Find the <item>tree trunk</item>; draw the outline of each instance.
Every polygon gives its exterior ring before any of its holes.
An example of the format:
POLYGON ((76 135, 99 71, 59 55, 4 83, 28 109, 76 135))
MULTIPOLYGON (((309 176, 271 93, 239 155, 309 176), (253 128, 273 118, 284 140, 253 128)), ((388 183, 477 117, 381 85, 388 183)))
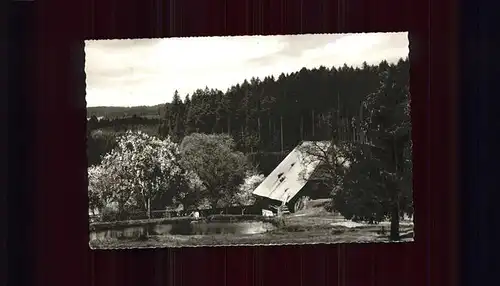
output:
POLYGON ((218 199, 213 199, 210 205, 211 205, 211 206, 214 211, 217 207, 218 199))
POLYGON ((304 124, 303 115, 301 115, 300 122, 300 136, 302 142, 304 139, 304 124))
MULTIPOLYGON (((149 221, 152 217, 151 200, 151 198, 148 198, 146 202, 147 206, 147 218, 149 221)), ((149 223, 146 227, 146 234, 145 232, 146 237, 149 237, 150 233, 150 227, 149 223)))
POLYGON ((357 131, 355 120, 356 119, 352 118, 349 120, 351 121, 350 126, 350 130, 352 137, 353 142, 357 142, 357 131))
POLYGON ((390 234, 390 240, 392 241, 396 241, 400 240, 400 234, 399 230, 400 222, 400 216, 399 207, 398 203, 394 203, 394 204, 391 211, 391 215, 390 234))
POLYGON ((260 145, 261 143, 261 123, 260 116, 257 118, 258 122, 258 139, 260 145))
POLYGON ((269 138, 272 138, 273 133, 272 130, 272 123, 271 116, 269 113, 268 117, 269 115, 268 120, 268 124, 269 138))
POLYGON ((341 134, 341 130, 342 126, 341 125, 340 108, 340 95, 338 92, 337 97, 337 101, 336 124, 337 137, 339 141, 342 141, 341 134))
POLYGON ((151 201, 151 198, 148 198, 146 202, 146 208, 147 214, 147 218, 150 219, 152 218, 151 201))
POLYGON ((282 153, 284 148, 283 135, 283 118, 284 117, 280 116, 280 125, 281 133, 280 131, 281 141, 281 151, 282 153))
POLYGON ((314 110, 313 108, 311 116, 312 118, 312 137, 315 138, 315 115, 314 110))
POLYGON ((361 143, 365 143, 364 133, 362 129, 363 115, 363 104, 360 105, 359 118, 359 138, 361 142, 361 143))
POLYGON ((118 212, 117 216, 118 214, 117 220, 125 220, 125 204, 123 202, 119 201, 118 204, 118 212))
POLYGON ((246 152, 247 152, 247 143, 246 138, 244 132, 244 128, 242 124, 241 127, 241 132, 240 130, 241 136, 241 140, 243 144, 244 147, 243 147, 246 152))

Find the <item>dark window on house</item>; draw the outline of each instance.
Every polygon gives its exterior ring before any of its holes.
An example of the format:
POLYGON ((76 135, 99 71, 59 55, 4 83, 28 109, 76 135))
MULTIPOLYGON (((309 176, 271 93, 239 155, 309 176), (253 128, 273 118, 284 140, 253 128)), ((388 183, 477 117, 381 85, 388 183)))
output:
POLYGON ((278 174, 278 178, 281 178, 284 173, 282 172, 278 174))
POLYGON ((280 182, 283 182, 285 178, 286 177, 281 177, 280 180, 280 182))

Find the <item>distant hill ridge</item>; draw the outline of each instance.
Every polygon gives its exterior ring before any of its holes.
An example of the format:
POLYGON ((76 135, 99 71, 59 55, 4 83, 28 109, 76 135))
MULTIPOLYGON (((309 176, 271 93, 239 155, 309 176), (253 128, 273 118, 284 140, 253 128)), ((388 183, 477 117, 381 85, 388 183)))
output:
POLYGON ((93 116, 100 118, 104 117, 109 118, 118 118, 129 117, 134 115, 144 117, 158 117, 162 115, 164 110, 165 104, 160 104, 152 106, 137 106, 127 107, 111 106, 107 106, 87 107, 87 117, 89 118, 93 116))

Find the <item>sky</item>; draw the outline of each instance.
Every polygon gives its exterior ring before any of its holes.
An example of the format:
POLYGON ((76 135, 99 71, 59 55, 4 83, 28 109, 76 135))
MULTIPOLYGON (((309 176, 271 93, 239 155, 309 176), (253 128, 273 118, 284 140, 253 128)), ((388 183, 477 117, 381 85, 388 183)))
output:
POLYGON ((183 99, 186 94, 207 86, 225 91, 231 86, 253 77, 261 78, 272 75, 276 76, 297 71, 304 67, 309 68, 340 66, 345 65, 358 66, 365 61, 369 64, 377 64, 383 60, 394 62, 409 55, 408 33, 360 33, 358 34, 319 34, 299 35, 177 38, 112 40, 90 40, 85 42, 86 101, 88 106, 134 106, 162 104, 171 100, 176 89, 183 99))

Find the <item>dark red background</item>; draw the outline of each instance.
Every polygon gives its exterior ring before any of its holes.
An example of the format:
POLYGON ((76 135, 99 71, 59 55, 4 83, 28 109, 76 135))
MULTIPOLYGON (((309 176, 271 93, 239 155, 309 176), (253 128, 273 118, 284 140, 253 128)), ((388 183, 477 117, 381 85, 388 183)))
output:
POLYGON ((406 285, 410 286, 433 285, 456 285, 457 245, 455 204, 457 163, 453 152, 455 148, 455 77, 456 61, 454 8, 452 1, 364 0, 335 1, 297 0, 182 0, 172 1, 134 0, 36 1, 37 19, 35 101, 36 131, 33 160, 36 173, 35 227, 33 233, 36 285, 120 285, 357 285, 406 285), (355 32, 370 32, 409 31, 411 35, 411 83, 414 143, 414 187, 416 210, 416 242, 411 244, 326 245, 286 247, 161 249, 117 251, 91 251, 88 247, 85 141, 84 65, 83 40, 90 39, 233 35, 355 32))

